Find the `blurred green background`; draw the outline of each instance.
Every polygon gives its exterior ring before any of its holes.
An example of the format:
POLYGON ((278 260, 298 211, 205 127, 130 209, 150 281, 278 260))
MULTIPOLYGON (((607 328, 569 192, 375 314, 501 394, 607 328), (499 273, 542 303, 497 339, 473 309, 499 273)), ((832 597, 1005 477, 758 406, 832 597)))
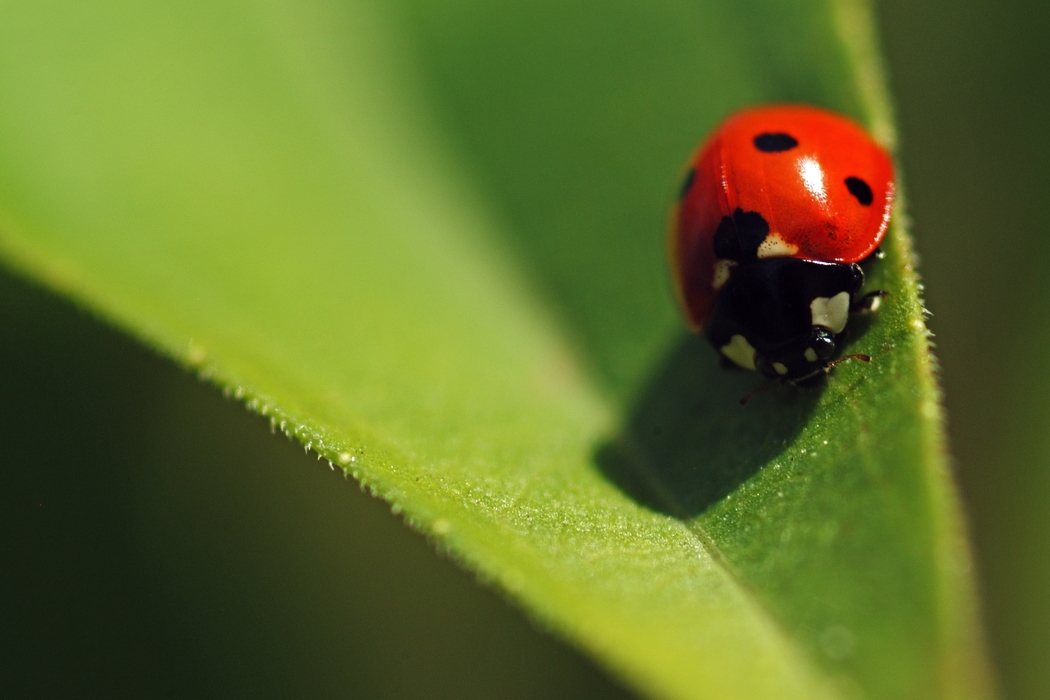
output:
MULTIPOLYGON (((8 697, 73 695, 323 697, 610 697, 624 692, 583 657, 540 631, 403 527, 384 505, 364 495, 214 391, 56 299, 7 275, 0 278, 0 500, 0 595, 7 602, 0 613, 0 693, 8 697)), ((992 649, 1007 697, 1050 697, 1050 543, 1050 477, 1044 468, 1050 375, 1044 366, 1050 325, 1040 315, 1050 294, 1046 271, 1050 164, 1041 135, 1050 93, 1050 9, 1042 2, 884 0, 878 8, 900 123, 902 161, 947 397, 952 445, 974 532, 992 649)), ((505 192, 508 207, 528 205, 505 192)), ((579 179, 587 173, 561 172, 554 176, 579 179)), ((620 367, 609 365, 615 391, 620 367)), ((740 95, 711 97, 730 104, 740 95)))
POLYGON ((1050 698, 1050 470, 1048 464, 1050 413, 1050 319, 1046 312, 1050 298, 1050 153, 1046 136, 1050 107, 1050 3, 1036 1, 946 0, 882 0, 879 11, 901 131, 901 157, 937 350, 943 369, 952 450, 970 517, 984 594, 984 607, 992 650, 1007 698, 1050 698))

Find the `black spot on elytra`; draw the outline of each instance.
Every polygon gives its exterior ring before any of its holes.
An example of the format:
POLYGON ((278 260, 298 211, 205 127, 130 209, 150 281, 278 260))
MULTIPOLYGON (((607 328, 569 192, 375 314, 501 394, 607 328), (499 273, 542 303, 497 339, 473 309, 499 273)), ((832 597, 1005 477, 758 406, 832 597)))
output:
POLYGON ((684 199, 689 192, 696 178, 696 169, 691 167, 683 181, 679 194, 679 200, 684 199))
POLYGON ((776 153, 789 150, 798 146, 798 141, 787 133, 778 132, 776 133, 762 133, 754 138, 754 144, 759 151, 770 153, 776 153))
POLYGON ((745 262, 757 259, 757 249, 769 233, 769 225, 759 212, 746 212, 737 207, 732 217, 728 216, 723 217, 714 235, 714 251, 717 258, 745 262))
POLYGON ((868 206, 872 204, 873 200, 873 194, 869 185, 862 179, 853 176, 845 178, 845 183, 850 193, 864 206, 868 206))
POLYGON ((713 244, 716 258, 724 260, 735 260, 739 261, 740 257, 739 241, 737 239, 735 227, 732 218, 728 216, 724 216, 715 232, 713 244))

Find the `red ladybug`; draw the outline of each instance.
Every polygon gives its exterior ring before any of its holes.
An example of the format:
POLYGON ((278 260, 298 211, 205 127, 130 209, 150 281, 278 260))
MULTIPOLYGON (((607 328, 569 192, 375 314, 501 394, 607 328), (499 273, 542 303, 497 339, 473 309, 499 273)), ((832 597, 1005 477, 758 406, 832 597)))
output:
POLYGON ((858 124, 839 115, 809 106, 775 106, 743 110, 723 122, 697 151, 690 164, 672 220, 669 248, 679 297, 694 330, 702 331, 722 355, 741 367, 760 370, 765 376, 799 382, 825 372, 841 344, 850 312, 874 306, 880 291, 858 298, 865 277, 859 264, 875 252, 887 231, 894 193, 894 173, 891 159, 858 124))

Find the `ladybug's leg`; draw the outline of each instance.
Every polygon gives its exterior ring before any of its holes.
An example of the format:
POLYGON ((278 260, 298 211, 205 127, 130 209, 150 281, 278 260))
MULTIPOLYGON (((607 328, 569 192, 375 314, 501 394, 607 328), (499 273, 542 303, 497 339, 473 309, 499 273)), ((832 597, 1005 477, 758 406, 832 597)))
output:
POLYGON ((881 303, 882 298, 889 296, 889 292, 884 290, 876 290, 863 295, 857 299, 850 308, 850 312, 854 314, 863 314, 877 311, 881 303))
POLYGON ((792 381, 782 377, 776 380, 768 380, 759 385, 738 401, 741 406, 746 406, 753 397, 758 394, 768 390, 780 388, 792 381))

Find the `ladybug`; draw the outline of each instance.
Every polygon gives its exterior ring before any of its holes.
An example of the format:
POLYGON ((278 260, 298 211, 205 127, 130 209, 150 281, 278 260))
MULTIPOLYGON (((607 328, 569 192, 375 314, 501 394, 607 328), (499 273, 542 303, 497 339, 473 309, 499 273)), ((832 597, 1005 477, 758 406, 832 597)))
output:
MULTIPOLYGON (((769 377, 797 383, 821 375, 844 358, 832 360, 843 344, 850 313, 875 308, 883 291, 860 296, 865 276, 859 264, 875 254, 888 228, 894 194, 894 172, 891 158, 858 124, 840 115, 810 106, 786 105, 748 109, 729 116, 700 147, 689 164, 670 226, 670 252, 678 296, 693 329, 704 334, 726 360, 769 377)), ((870 360, 868 356, 852 355, 850 359, 870 360)))

